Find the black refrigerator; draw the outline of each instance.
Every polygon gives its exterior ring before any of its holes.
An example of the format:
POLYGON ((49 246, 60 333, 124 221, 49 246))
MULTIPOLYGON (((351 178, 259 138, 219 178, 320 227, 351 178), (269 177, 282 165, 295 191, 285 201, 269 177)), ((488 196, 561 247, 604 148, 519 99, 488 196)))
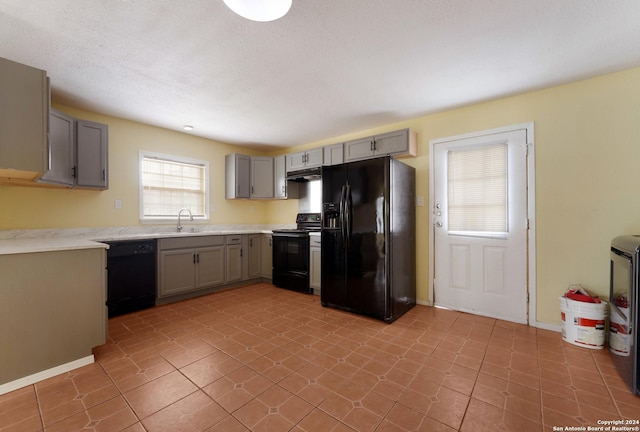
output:
POLYGON ((322 167, 323 225, 321 235, 321 302, 323 306, 329 306, 380 319, 390 323, 416 305, 415 169, 389 156, 332 166, 322 167))

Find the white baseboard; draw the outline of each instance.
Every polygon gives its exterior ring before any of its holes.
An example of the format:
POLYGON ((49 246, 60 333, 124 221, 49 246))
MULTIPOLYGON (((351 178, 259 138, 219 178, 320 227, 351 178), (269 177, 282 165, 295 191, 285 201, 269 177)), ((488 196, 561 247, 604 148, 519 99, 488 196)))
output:
POLYGON ((36 383, 86 365, 94 363, 94 356, 91 355, 86 357, 82 358, 30 375, 7 383, 0 385, 0 395, 2 395, 36 383))
POLYGON ((531 325, 537 328, 558 332, 561 332, 562 329, 561 325, 558 325, 541 322, 535 322, 531 325))
MULTIPOLYGON (((551 331, 558 332, 558 333, 562 331, 561 325, 552 324, 541 322, 533 321, 529 325, 533 327, 551 331)), ((416 300, 416 304, 425 306, 434 307, 432 303, 428 301, 416 300)))

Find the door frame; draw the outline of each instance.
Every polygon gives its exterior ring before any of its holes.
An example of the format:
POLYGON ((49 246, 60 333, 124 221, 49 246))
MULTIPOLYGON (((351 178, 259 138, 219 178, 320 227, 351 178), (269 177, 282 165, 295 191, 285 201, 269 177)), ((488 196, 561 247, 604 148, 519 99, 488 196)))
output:
POLYGON ((526 163, 527 169, 526 179, 527 185, 527 215, 529 226, 527 233, 527 275, 528 325, 538 327, 537 316, 536 259, 535 188, 535 170, 534 121, 518 124, 430 140, 429 145, 429 209, 428 213, 429 239, 429 304, 434 306, 434 283, 435 255, 434 214, 435 203, 434 198, 435 192, 434 163, 434 145, 441 143, 471 138, 480 137, 487 135, 524 130, 526 131, 527 159, 526 163))

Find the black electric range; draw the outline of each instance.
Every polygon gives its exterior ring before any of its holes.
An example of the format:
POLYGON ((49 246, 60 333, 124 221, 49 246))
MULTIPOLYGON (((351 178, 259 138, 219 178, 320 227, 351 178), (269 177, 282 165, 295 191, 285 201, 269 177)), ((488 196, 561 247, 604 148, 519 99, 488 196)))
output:
POLYGON ((305 293, 312 293, 313 291, 309 285, 309 232, 321 231, 321 213, 299 213, 296 218, 296 229, 283 229, 273 230, 273 259, 272 282, 275 286, 305 293))

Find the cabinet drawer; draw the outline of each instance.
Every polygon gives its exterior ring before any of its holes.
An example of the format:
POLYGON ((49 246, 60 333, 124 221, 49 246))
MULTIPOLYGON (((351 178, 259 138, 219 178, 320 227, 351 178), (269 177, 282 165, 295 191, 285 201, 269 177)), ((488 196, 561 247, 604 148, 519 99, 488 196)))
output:
POLYGON ((310 236, 310 246, 313 247, 321 247, 321 237, 319 236, 310 236))
POLYGON ((211 246, 219 246, 224 245, 225 236, 196 236, 194 237, 178 237, 159 239, 158 244, 160 250, 172 249, 193 248, 211 246))
POLYGON ((241 244, 242 240, 242 236, 240 235, 227 235, 226 238, 226 244, 229 245, 234 245, 241 244))

